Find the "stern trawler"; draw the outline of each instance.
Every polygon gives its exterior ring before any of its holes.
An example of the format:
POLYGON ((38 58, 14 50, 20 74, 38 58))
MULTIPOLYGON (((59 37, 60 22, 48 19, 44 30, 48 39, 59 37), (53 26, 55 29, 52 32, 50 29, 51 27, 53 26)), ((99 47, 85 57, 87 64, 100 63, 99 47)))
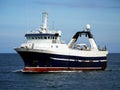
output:
POLYGON ((48 21, 48 14, 47 12, 43 12, 42 14, 43 18, 42 25, 39 30, 30 32, 28 32, 25 34, 26 40, 26 42, 22 44, 21 45, 20 47, 16 48, 15 47, 16 52, 20 55, 24 62, 24 65, 23 72, 45 72, 70 71, 97 70, 105 70, 105 69, 107 65, 107 56, 108 52, 106 49, 106 47, 101 49, 99 48, 98 47, 95 42, 90 30, 90 26, 88 23, 86 26, 86 30, 76 32, 76 33, 72 38, 68 44, 64 43, 60 38, 61 38, 61 32, 59 29, 58 31, 54 30, 49 30, 47 25, 48 21), (81 36, 85 36, 87 37, 90 44, 90 46, 86 45, 88 44, 81 43, 79 44, 75 44, 79 37, 83 37, 81 36))

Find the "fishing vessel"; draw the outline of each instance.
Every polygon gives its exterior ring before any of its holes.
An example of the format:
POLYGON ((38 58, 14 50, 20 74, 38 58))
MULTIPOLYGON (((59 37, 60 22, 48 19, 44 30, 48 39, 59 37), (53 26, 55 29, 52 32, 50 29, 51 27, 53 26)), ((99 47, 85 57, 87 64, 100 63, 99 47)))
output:
POLYGON ((101 49, 97 46, 92 34, 91 33, 90 26, 88 23, 85 30, 76 32, 68 44, 64 43, 66 42, 61 41, 61 31, 59 30, 49 30, 47 25, 48 23, 48 14, 47 12, 43 12, 42 15, 43 16, 42 21, 42 26, 36 31, 27 32, 25 35, 26 39, 26 42, 21 44, 21 46, 17 48, 15 48, 16 52, 20 55, 24 62, 24 65, 23 72, 48 72, 67 71, 72 71, 91 70, 105 70, 105 69, 107 65, 107 56, 108 52, 105 47, 101 49), (88 45, 84 43, 76 43, 78 39, 79 38, 83 36, 86 36, 88 40, 90 45, 88 45))

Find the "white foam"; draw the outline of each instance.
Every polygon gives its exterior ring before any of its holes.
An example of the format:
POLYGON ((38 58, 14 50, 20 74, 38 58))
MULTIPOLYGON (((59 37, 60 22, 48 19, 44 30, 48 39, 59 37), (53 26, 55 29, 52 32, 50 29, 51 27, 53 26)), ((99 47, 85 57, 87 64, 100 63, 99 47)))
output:
POLYGON ((20 70, 15 70, 12 72, 23 72, 23 69, 18 69, 20 70))

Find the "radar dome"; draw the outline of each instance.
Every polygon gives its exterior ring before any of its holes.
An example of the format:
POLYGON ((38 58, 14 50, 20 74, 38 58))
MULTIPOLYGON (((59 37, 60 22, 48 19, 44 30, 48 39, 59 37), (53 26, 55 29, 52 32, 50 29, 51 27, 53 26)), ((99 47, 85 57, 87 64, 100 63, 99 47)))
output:
POLYGON ((90 25, 88 23, 86 26, 86 30, 90 30, 90 25))

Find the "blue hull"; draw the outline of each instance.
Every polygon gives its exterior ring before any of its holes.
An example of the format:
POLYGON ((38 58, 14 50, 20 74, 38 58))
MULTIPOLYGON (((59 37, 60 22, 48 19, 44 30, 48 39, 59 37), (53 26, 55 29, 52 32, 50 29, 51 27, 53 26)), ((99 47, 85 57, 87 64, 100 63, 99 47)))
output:
POLYGON ((58 67, 57 68, 59 67, 68 68, 66 69, 71 68, 75 68, 73 69, 77 68, 77 70, 87 70, 85 69, 90 70, 99 70, 97 69, 104 70, 106 68, 107 62, 107 58, 105 57, 88 57, 72 56, 63 55, 51 54, 41 53, 35 52, 19 51, 17 51, 24 61, 25 67, 35 67, 33 68, 37 67, 38 69, 38 67, 42 68, 40 67, 48 68, 48 67, 52 68, 56 67, 54 68, 58 67))

